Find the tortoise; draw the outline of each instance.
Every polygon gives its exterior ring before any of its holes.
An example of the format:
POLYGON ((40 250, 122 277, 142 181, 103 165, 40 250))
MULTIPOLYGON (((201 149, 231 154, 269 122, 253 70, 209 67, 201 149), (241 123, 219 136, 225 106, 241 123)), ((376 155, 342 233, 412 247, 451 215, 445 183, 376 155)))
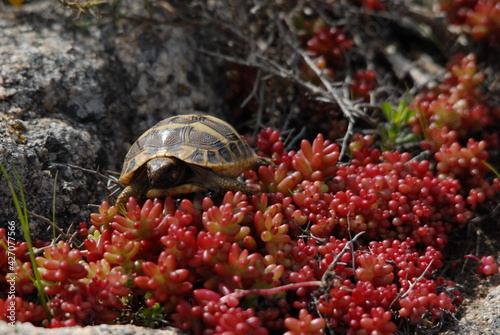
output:
POLYGON ((232 126, 220 119, 209 115, 190 114, 174 116, 163 120, 148 130, 132 145, 125 158, 123 168, 119 180, 125 187, 117 199, 116 206, 123 206, 131 196, 138 198, 156 198, 181 195, 195 192, 210 191, 220 192, 225 191, 242 191, 250 194, 252 190, 243 183, 235 179, 245 171, 259 166, 272 164, 270 160, 258 156, 232 126))

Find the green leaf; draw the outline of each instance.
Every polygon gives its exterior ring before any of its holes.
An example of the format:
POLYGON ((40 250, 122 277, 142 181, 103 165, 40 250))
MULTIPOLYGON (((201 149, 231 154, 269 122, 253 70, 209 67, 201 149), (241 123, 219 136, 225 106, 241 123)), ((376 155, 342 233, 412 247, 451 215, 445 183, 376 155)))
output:
POLYGON ((405 129, 404 131, 400 133, 400 134, 396 139, 395 143, 397 144, 401 144, 410 142, 415 141, 418 139, 418 136, 408 129, 405 129))
POLYGON ((387 122, 379 125, 379 132, 383 142, 383 147, 387 150, 391 150, 395 144, 400 144, 410 142, 418 139, 418 136, 413 133, 410 129, 406 128, 410 119, 415 115, 417 111, 409 108, 408 109, 409 103, 406 99, 401 99, 396 109, 388 102, 381 103, 380 107, 386 118, 387 122))
POLYGON ((404 123, 404 118, 407 108, 408 104, 406 100, 404 99, 402 99, 399 103, 395 114, 394 121, 396 123, 400 126, 403 121, 404 123))
POLYGON ((47 318, 50 320, 51 316, 47 305, 48 297, 43 289, 43 284, 40 272, 38 268, 38 264, 36 262, 36 257, 30 234, 28 211, 22 183, 18 173, 14 165, 12 163, 12 167, 17 184, 19 193, 19 196, 17 194, 13 184, 3 164, 0 163, 0 169, 3 175, 6 179, 9 190, 10 190, 13 202, 20 221, 22 231, 26 242, 28 246, 28 251, 33 272, 35 276, 33 284, 37 289, 37 293, 47 318), (18 198, 21 198, 21 203, 18 198), (22 208, 20 207, 22 202, 22 208))
POLYGON ((388 133, 389 137, 391 140, 395 140, 398 136, 400 129, 395 123, 391 123, 389 124, 388 133))
POLYGON ((56 198, 57 182, 58 174, 59 170, 56 170, 56 172, 54 180, 53 195, 52 212, 53 240, 55 241, 57 236, 56 235, 56 198))
POLYGON ((494 166, 487 162, 488 161, 483 160, 482 163, 488 167, 498 178, 500 178, 500 174, 498 170, 497 169, 496 170, 494 166))
POLYGON ((384 114, 387 120, 387 121, 391 122, 393 118, 393 109, 391 104, 386 102, 382 102, 384 103, 381 103, 380 107, 384 114))

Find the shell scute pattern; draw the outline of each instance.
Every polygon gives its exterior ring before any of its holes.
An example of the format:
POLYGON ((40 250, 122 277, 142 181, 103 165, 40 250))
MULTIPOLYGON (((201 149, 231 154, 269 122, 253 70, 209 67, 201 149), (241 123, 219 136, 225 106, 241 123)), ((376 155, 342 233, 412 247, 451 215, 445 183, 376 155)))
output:
POLYGON ((195 151, 189 158, 189 160, 193 162, 194 164, 198 164, 199 165, 206 161, 205 155, 200 151, 195 151))
POLYGON ((258 156, 238 134, 231 126, 216 118, 204 115, 181 115, 161 121, 147 131, 134 143, 126 157, 120 180, 125 185, 130 184, 136 171, 148 161, 153 158, 160 157, 175 157, 187 163, 209 168, 216 172, 235 178, 244 170, 252 167, 258 156))
POLYGON ((233 161, 234 160, 233 156, 227 147, 223 147, 218 150, 218 154, 227 162, 233 161))
POLYGON ((186 133, 185 138, 187 143, 196 144, 197 147, 201 149, 215 149, 220 147, 225 144, 220 142, 220 138, 210 133, 205 131, 205 129, 199 129, 189 126, 185 126, 186 133))

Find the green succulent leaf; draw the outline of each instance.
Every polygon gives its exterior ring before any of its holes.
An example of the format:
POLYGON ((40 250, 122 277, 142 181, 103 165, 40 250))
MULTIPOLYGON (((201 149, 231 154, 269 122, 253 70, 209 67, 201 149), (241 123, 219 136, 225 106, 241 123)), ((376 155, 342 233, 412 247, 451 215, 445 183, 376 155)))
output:
POLYGON ((419 138, 412 131, 406 128, 410 119, 416 114, 417 111, 409 108, 409 103, 406 99, 402 99, 399 103, 396 109, 388 102, 381 103, 380 107, 387 121, 386 123, 380 125, 379 130, 383 143, 383 147, 387 150, 391 150, 395 144, 401 144, 413 141, 419 138))
POLYGON ((401 132, 399 136, 395 139, 395 143, 397 144, 401 144, 410 142, 418 140, 418 136, 408 129, 405 129, 405 130, 401 132))
POLYGON ((390 123, 393 118, 393 108, 391 104, 387 102, 383 102, 380 107, 385 116, 387 120, 387 122, 388 120, 390 123))

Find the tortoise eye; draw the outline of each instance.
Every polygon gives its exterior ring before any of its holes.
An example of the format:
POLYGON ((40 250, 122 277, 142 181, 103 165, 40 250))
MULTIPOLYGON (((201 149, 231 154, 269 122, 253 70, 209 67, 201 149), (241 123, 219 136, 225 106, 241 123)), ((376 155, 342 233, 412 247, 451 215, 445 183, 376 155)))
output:
POLYGON ((184 176, 185 176, 186 168, 182 162, 176 161, 175 163, 169 164, 160 172, 161 176, 158 176, 158 180, 162 181, 169 186, 176 185, 183 182, 184 176))
POLYGON ((165 170, 167 170, 163 172, 166 178, 167 179, 171 180, 175 180, 179 178, 180 172, 180 170, 176 167, 178 166, 171 164, 173 165, 169 165, 165 170))

